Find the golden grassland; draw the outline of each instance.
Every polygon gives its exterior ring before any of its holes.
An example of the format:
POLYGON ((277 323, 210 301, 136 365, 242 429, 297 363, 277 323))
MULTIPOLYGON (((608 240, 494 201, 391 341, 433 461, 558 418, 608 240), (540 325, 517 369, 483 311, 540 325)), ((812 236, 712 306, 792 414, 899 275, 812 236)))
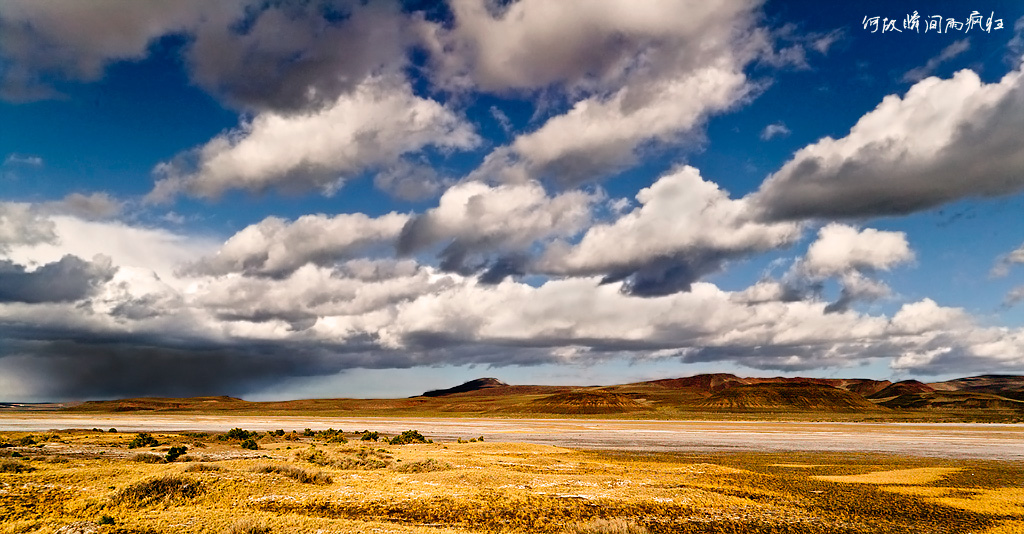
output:
POLYGON ((191 433, 157 433, 150 440, 135 434, 80 430, 42 433, 0 433, 0 534, 37 533, 155 534, 184 532, 241 534, 300 533, 464 533, 481 532, 606 534, 703 533, 954 533, 1001 534, 1024 532, 1024 463, 934 459, 848 453, 654 453, 581 451, 549 446, 483 442, 418 443, 418 435, 406 434, 403 445, 360 439, 362 434, 330 432, 233 433, 229 436, 191 433))

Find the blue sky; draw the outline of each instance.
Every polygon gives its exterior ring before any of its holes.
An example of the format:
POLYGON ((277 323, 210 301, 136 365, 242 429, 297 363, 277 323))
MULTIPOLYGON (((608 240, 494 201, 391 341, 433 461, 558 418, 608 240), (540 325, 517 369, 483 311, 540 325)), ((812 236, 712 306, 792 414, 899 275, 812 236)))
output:
POLYGON ((340 396, 404 396, 486 375, 514 383, 604 384, 706 372, 937 379, 980 373, 1024 373, 1024 74, 1024 8, 1017 2, 962 3, 863 2, 828 6, 807 2, 575 2, 456 0, 433 2, 274 1, 90 2, 16 0, 0 4, 0 400, 82 399, 134 395, 234 394, 253 399, 340 396), (943 31, 926 28, 937 15, 943 31))

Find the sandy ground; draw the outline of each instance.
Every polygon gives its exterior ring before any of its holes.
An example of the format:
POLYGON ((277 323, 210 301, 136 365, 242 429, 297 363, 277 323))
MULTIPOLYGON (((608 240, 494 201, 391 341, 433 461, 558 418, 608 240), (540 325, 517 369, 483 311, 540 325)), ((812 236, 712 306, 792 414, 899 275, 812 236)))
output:
POLYGON ((891 453, 938 457, 1013 460, 1024 461, 1024 424, 1009 424, 744 422, 520 419, 360 418, 317 418, 286 416, 262 417, 240 416, 174 416, 127 414, 92 415, 36 414, 0 414, 0 431, 37 431, 78 428, 116 428, 120 431, 225 431, 233 427, 255 430, 293 430, 334 428, 349 431, 374 430, 392 434, 415 428, 432 439, 447 440, 484 436, 487 441, 522 442, 577 448, 667 451, 848 451, 891 453))

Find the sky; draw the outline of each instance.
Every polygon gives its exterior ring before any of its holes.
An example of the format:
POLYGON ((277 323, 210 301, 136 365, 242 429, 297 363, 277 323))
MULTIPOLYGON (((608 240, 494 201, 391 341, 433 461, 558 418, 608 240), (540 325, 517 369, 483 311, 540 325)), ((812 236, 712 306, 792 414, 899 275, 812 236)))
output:
POLYGON ((0 401, 62 401, 138 396, 233 395, 252 400, 406 396, 488 375, 516 384, 611 384, 705 373, 936 380, 986 373, 1024 374, 1024 8, 1020 2, 847 2, 635 0, 408 0, 178 0, 6 0, 0 3, 0 401))

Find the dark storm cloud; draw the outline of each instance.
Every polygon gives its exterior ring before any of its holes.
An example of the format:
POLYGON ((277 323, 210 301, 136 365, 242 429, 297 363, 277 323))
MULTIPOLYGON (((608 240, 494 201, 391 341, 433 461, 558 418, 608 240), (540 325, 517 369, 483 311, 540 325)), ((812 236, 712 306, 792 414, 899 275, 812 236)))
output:
POLYGON ((721 251, 712 251, 695 251, 670 257, 653 258, 646 262, 611 273, 603 279, 601 283, 611 283, 623 281, 622 291, 630 295, 644 297, 656 297, 684 291, 690 291, 692 284, 707 275, 720 271, 728 259, 744 257, 742 253, 729 254, 721 251))
POLYGON ((362 2, 321 0, 308 2, 275 2, 247 9, 244 16, 227 27, 209 24, 200 25, 187 53, 194 79, 199 85, 229 101, 245 107, 283 111, 297 111, 334 101, 338 95, 350 90, 375 71, 402 63, 407 34, 403 32, 403 17, 397 2, 387 1, 362 2))
POLYGON ((194 82, 230 103, 246 108, 297 111, 332 101, 372 73, 404 64, 408 20, 397 1, 358 2, 354 0, 270 1, 243 0, 114 1, 75 2, 62 1, 7 0, 0 4, 0 97, 17 102, 59 96, 52 86, 65 79, 92 81, 101 77, 107 65, 116 61, 145 57, 151 44, 167 35, 185 35, 188 66, 194 82))
POLYGON ((31 272, 23 265, 16 264, 8 260, 0 260, 0 302, 42 303, 75 301, 89 296, 103 283, 110 280, 117 270, 107 262, 89 262, 72 255, 66 255, 59 261, 42 265, 31 272))

